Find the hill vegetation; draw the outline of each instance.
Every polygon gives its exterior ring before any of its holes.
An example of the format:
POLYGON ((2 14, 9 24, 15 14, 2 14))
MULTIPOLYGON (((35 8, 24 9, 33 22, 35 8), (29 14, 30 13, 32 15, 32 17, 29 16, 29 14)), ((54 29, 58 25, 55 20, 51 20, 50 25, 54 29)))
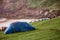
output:
POLYGON ((56 18, 52 19, 43 21, 41 21, 30 23, 32 25, 36 28, 36 30, 27 32, 22 32, 10 34, 5 35, 7 34, 3 34, 3 32, 0 32, 0 40, 60 40, 60 18, 56 18))
POLYGON ((60 10, 60 0, 29 0, 29 6, 32 7, 37 7, 44 8, 55 9, 60 10))

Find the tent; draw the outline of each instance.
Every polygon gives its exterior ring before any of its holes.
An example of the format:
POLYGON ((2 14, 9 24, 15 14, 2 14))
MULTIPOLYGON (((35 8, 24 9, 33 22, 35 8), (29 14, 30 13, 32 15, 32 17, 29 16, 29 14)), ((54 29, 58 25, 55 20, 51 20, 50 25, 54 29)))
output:
POLYGON ((12 23, 8 26, 4 32, 4 34, 8 34, 18 32, 22 32, 34 30, 36 29, 27 23, 25 22, 15 22, 13 23, 12 23))

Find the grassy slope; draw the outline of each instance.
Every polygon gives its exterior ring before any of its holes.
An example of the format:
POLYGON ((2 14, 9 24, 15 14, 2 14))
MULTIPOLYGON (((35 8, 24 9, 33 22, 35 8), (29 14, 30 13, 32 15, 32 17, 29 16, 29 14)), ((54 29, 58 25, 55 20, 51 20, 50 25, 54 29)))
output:
POLYGON ((3 32, 0 32, 0 40, 60 40, 60 24, 59 26, 60 22, 60 18, 56 18, 54 19, 43 21, 39 22, 41 21, 37 22, 31 23, 36 29, 37 30, 27 32, 23 32, 11 34, 6 34, 8 35, 3 34, 3 32))

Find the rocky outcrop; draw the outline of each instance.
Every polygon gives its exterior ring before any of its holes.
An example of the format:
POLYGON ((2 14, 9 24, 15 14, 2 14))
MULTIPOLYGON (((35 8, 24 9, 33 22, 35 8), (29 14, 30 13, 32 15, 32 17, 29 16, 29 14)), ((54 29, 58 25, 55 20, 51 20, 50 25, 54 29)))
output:
POLYGON ((1 4, 0 9, 0 18, 4 17, 5 18, 29 18, 27 19, 35 18, 39 19, 40 18, 44 18, 48 17, 49 18, 53 18, 59 16, 60 16, 60 12, 57 10, 51 10, 47 9, 35 8, 29 8, 28 5, 28 0, 3 0, 1 1, 0 2, 0 6, 1 4))

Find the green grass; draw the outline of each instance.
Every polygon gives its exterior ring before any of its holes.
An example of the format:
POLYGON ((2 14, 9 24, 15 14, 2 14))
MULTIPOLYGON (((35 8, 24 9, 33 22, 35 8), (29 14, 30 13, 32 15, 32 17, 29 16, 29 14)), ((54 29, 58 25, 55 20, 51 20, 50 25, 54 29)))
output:
POLYGON ((52 19, 43 21, 41 21, 30 23, 32 25, 36 28, 36 30, 25 32, 21 32, 10 34, 3 34, 3 32, 0 32, 0 40, 60 40, 60 18, 56 18, 52 19))

